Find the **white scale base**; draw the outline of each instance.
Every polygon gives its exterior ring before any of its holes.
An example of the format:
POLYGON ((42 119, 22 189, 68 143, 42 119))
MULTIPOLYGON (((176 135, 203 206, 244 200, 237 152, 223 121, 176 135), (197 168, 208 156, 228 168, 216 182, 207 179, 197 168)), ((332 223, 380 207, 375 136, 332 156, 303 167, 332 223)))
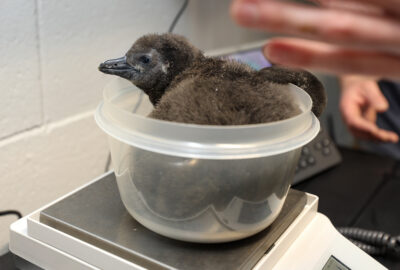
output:
MULTIPOLYGON (((253 269, 260 270, 272 269, 277 270, 305 269, 310 270, 374 270, 387 269, 340 234, 333 226, 327 217, 317 212, 318 199, 315 195, 307 194, 307 204, 301 213, 275 243, 273 247, 256 265, 253 269)), ((145 269, 140 266, 78 239, 39 222, 38 218, 40 211, 86 186, 104 177, 100 177, 54 202, 13 223, 10 227, 10 247, 11 252, 44 269, 70 270, 105 269, 145 269)))

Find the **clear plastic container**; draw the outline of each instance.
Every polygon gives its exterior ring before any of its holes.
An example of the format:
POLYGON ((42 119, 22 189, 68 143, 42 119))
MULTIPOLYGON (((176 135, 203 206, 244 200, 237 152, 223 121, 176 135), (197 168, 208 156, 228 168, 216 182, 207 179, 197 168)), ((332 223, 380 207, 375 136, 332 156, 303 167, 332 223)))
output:
POLYGON ((194 242, 224 242, 240 239, 254 234, 268 227, 279 214, 294 176, 295 168, 300 155, 301 147, 313 139, 319 132, 319 121, 311 111, 312 102, 307 93, 294 85, 281 86, 293 94, 303 113, 289 119, 271 123, 252 125, 230 126, 211 126, 176 123, 149 118, 145 116, 152 110, 152 106, 145 95, 128 81, 121 79, 115 79, 104 89, 104 101, 98 106, 95 117, 97 123, 109 136, 109 144, 118 186, 123 203, 131 215, 144 226, 162 235, 176 239, 194 242))

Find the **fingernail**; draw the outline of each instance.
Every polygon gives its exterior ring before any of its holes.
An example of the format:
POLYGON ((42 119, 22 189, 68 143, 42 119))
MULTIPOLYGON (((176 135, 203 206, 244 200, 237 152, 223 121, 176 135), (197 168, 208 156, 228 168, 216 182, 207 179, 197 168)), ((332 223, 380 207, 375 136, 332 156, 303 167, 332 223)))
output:
POLYGON ((256 1, 248 0, 250 1, 242 1, 233 6, 233 13, 240 23, 247 25, 252 25, 256 24, 259 20, 260 16, 260 13, 258 5, 256 1))

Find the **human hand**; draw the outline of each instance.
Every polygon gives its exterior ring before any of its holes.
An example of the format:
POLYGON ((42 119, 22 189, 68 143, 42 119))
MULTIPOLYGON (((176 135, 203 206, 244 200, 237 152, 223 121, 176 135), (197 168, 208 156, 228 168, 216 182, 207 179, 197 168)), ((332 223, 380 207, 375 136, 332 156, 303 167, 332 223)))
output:
POLYGON ((271 62, 288 66, 305 68, 340 74, 361 74, 400 79, 400 0, 311 0, 319 4, 319 7, 299 4, 276 0, 234 0, 231 7, 231 15, 238 23, 244 26, 303 37, 314 41, 295 38, 272 38, 264 48, 264 54, 271 62))
POLYGON ((356 138, 384 142, 396 142, 400 139, 396 133, 379 128, 376 123, 377 113, 386 111, 389 105, 386 99, 381 92, 377 83, 374 79, 360 76, 344 76, 341 78, 342 92, 340 103, 340 109, 343 119, 350 131, 356 138))

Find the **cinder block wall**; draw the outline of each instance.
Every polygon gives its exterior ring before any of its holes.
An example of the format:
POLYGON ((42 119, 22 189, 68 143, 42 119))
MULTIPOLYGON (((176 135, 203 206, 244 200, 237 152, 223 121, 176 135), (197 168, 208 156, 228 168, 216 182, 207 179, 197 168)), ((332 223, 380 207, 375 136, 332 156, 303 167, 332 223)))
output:
MULTIPOLYGON (((184 0, 85 0, 81 1, 59 0, 0 0, 0 197, 0 210, 17 209, 25 215, 96 177, 104 172, 108 152, 106 138, 93 121, 93 112, 102 97, 102 88, 111 79, 97 71, 98 64, 105 59, 122 56, 135 39, 147 32, 165 32, 184 0)), ((230 20, 228 12, 230 0, 191 0, 187 10, 176 27, 176 32, 186 36, 201 49, 208 50, 266 38, 264 33, 251 31, 239 28, 230 20)), ((0 217, 0 254, 4 251, 8 241, 8 227, 15 217, 0 217)))

